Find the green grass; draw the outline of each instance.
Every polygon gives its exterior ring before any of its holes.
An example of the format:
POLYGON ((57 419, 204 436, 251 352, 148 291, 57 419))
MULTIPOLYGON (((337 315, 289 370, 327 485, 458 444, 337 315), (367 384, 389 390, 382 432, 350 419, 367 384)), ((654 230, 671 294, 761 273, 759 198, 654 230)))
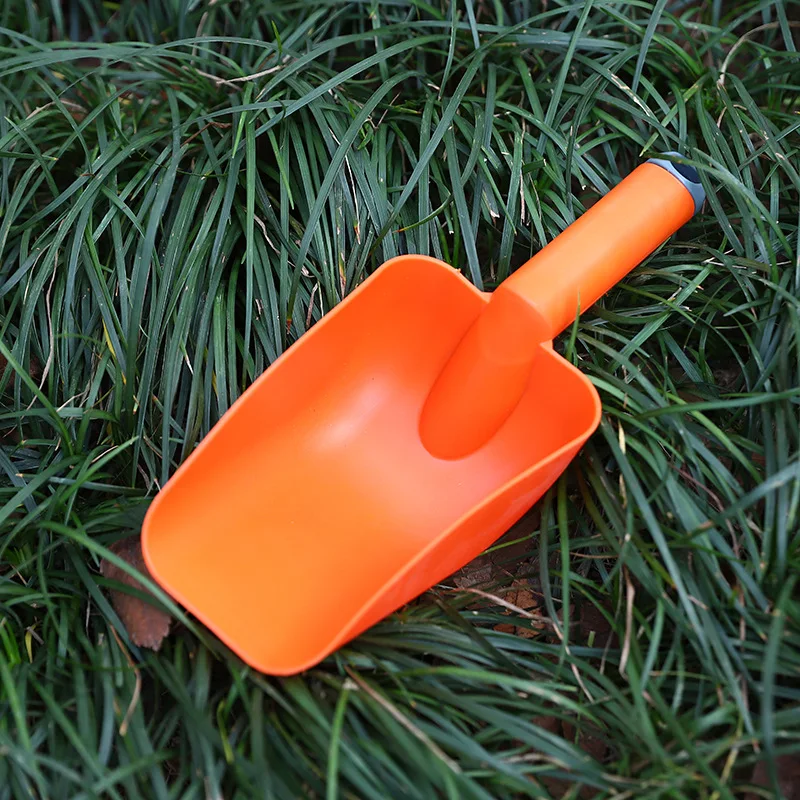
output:
POLYGON ((6 0, 0 4, 0 583, 0 798, 268 797, 417 798, 603 797, 717 799, 740 797, 758 761, 768 766, 761 797, 776 797, 779 756, 800 751, 800 207, 800 5, 796 2, 548 2, 473 0, 130 2, 6 0), (602 426, 559 482, 520 526, 507 574, 530 579, 549 624, 529 639, 494 628, 515 618, 493 603, 471 610, 476 595, 438 587, 299 678, 273 679, 255 674, 160 593, 179 621, 159 654, 133 647, 110 604, 98 563, 114 540, 138 532, 148 501, 225 410, 269 363, 386 258, 405 252, 435 254, 487 289, 496 285, 644 158, 679 147, 699 170, 710 198, 702 213, 603 299, 557 347, 591 377, 604 401, 602 426))

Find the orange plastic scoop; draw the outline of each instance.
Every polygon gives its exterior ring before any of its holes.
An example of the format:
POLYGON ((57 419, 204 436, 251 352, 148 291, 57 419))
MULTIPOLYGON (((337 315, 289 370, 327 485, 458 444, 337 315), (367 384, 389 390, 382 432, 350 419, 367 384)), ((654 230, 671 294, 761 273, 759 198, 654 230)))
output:
POLYGON ((491 544, 545 492, 599 424, 600 400, 590 381, 552 349, 551 339, 689 219, 704 197, 695 170, 658 160, 643 164, 491 294, 479 291, 453 269, 433 258, 409 255, 388 261, 268 368, 238 400, 165 486, 149 509, 142 532, 145 560, 156 581, 253 667, 270 674, 292 674, 311 667, 347 641, 456 570, 491 544))

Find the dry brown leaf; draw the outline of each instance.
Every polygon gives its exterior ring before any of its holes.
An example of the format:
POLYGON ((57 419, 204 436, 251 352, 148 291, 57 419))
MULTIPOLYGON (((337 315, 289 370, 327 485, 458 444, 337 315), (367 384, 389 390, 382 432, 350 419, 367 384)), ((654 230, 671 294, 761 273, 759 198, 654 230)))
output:
MULTIPOLYGON (((508 590, 502 592, 503 599, 516 608, 526 612, 533 613, 538 610, 538 604, 529 583, 524 579, 515 579, 508 590)), ((546 623, 531 620, 531 626, 521 626, 510 623, 501 623, 494 626, 495 631, 515 634, 523 638, 533 638, 544 629, 546 623)), ((510 609, 502 613, 509 615, 513 613, 510 609)))
POLYGON ((494 626, 493 630, 500 632, 512 634, 515 633, 516 626, 510 623, 502 623, 494 626))
MULTIPOLYGON (((113 606, 125 627, 132 642, 137 645, 158 651, 169 631, 171 619, 167 613, 134 595, 118 590, 111 589, 110 593, 113 606)), ((140 537, 134 536, 117 542, 109 548, 117 556, 149 578, 150 574, 143 559, 140 537)), ((104 559, 101 563, 101 573, 105 577, 146 592, 148 591, 140 582, 112 563, 104 559)))
POLYGON ((493 576, 493 566, 490 556, 484 554, 475 558, 452 576, 453 583, 460 589, 466 589, 489 583, 493 576))
MULTIPOLYGON (((474 610, 500 605, 505 607, 503 613, 507 616, 520 616, 520 611, 538 614, 539 605, 537 595, 529 577, 532 569, 531 545, 526 533, 538 518, 538 511, 533 510, 495 542, 495 548, 492 552, 479 555, 445 581, 466 592, 473 592, 480 598, 468 607, 474 610), (509 578, 513 579, 511 585, 507 584, 509 578)), ((546 625, 532 620, 532 627, 518 625, 512 622, 493 625, 495 631, 515 634, 524 638, 534 638, 546 625)))

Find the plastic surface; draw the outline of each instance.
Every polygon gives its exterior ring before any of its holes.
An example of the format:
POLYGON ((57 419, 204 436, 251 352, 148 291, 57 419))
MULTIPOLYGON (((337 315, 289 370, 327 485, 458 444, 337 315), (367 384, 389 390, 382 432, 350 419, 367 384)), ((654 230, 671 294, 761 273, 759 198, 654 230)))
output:
POLYGON ((554 337, 573 322, 578 312, 585 313, 590 306, 694 215, 694 200, 681 181, 660 165, 644 162, 529 261, 504 282, 503 288, 516 293, 533 305, 549 323, 549 337, 554 337))
MULTIPOLYGON (((587 378, 553 351, 549 337, 568 322, 577 296, 596 298, 692 215, 693 200, 676 179, 656 166, 643 165, 621 184, 652 197, 654 185, 661 203, 614 190, 603 201, 624 198, 617 211, 594 208, 506 282, 515 295, 508 307, 522 309, 522 334, 513 341, 513 358, 527 363, 525 374, 493 385, 480 378, 470 393, 519 392, 501 425, 479 446, 461 458, 438 458, 422 443, 420 420, 432 389, 493 296, 475 288, 448 265, 423 256, 402 256, 386 263, 266 370, 232 407, 154 499, 143 525, 143 552, 154 579, 253 667, 268 674, 292 674, 313 666, 330 653, 479 554, 529 509, 556 479, 599 423, 601 407, 597 393, 587 378), (659 217, 646 219, 642 206, 659 217)), ((499 319, 489 321, 490 336, 478 338, 497 347, 507 341, 499 319)))
POLYGON ((467 333, 434 385, 421 417, 421 437, 427 449, 439 458, 462 458, 489 440, 504 423, 519 400, 533 366, 536 349, 531 342, 550 340, 573 322, 579 310, 581 314, 693 215, 694 202, 681 177, 653 163, 642 164, 495 290, 486 312, 467 333))
MULTIPOLYGON (((695 212, 698 212, 702 206, 706 198, 705 190, 703 189, 698 172, 695 168, 689 165, 662 159, 650 158, 647 163, 655 164, 666 170, 682 183, 692 196, 695 206, 695 212)), ((666 155, 678 158, 682 158, 681 154, 675 151, 669 151, 666 155)))

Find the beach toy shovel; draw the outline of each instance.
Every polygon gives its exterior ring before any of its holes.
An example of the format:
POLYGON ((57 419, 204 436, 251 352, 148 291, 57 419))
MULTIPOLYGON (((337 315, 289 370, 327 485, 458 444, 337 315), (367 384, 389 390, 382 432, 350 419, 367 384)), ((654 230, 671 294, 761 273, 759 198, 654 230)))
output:
POLYGON ((507 530, 548 490, 600 422, 601 403, 592 383, 553 349, 551 340, 693 216, 705 197, 695 169, 663 159, 642 164, 490 294, 477 289, 451 267, 429 256, 404 255, 387 261, 284 353, 243 394, 174 474, 150 506, 142 530, 144 559, 155 580, 250 665, 265 674, 288 675, 310 668, 348 641, 469 562, 507 530))

